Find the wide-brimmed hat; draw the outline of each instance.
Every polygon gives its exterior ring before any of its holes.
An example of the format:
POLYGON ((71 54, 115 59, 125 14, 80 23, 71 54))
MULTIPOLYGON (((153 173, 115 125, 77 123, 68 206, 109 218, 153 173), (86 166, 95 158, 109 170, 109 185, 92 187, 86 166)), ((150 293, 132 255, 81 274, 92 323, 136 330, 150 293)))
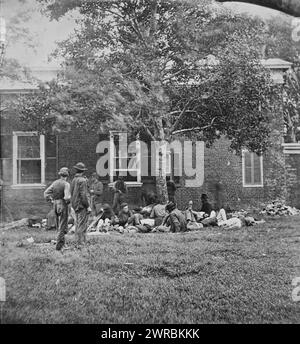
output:
POLYGON ((73 167, 73 168, 79 171, 86 171, 87 169, 85 166, 85 164, 81 162, 79 162, 74 166, 73 167))
POLYGON ((102 210, 103 209, 105 211, 112 209, 110 208, 112 207, 108 204, 107 203, 103 204, 102 210))
POLYGON ((67 167, 63 167, 58 171, 58 175, 65 176, 65 177, 69 175, 69 169, 67 167))

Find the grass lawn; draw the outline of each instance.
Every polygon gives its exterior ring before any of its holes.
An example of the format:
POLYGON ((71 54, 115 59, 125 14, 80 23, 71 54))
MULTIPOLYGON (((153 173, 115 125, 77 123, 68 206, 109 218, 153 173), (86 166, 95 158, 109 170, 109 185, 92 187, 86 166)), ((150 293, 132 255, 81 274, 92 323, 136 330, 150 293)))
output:
MULTIPOLYGON (((291 297, 292 289, 291 280, 300 275, 300 216, 268 220, 265 224, 236 231, 225 232, 217 228, 211 228, 197 232, 172 234, 168 233, 138 234, 113 234, 90 238, 87 247, 79 251, 72 248, 61 253, 55 251, 55 245, 42 243, 56 238, 56 233, 27 228, 0 232, 0 276, 6 278, 7 300, 3 309, 3 323, 225 323, 300 323, 300 302, 293 302, 291 297), (31 236, 36 240, 34 244, 17 248, 17 241, 31 236)), ((68 242, 73 248, 72 237, 68 237, 68 242)))

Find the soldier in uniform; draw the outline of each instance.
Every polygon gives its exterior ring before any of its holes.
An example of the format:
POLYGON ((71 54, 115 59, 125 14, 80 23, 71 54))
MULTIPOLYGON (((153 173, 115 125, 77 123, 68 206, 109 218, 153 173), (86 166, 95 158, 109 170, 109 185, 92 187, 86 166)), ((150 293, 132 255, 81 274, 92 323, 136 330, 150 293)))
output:
POLYGON ((87 170, 85 166, 82 162, 78 162, 74 167, 76 173, 72 181, 71 186, 71 203, 76 215, 75 237, 79 246, 86 243, 86 234, 89 214, 91 211, 89 200, 88 181, 84 174, 87 170))
POLYGON ((67 167, 62 167, 58 173, 60 178, 56 180, 45 190, 44 195, 47 201, 51 201, 53 204, 54 212, 56 219, 56 226, 58 231, 58 235, 56 247, 56 250, 61 250, 65 243, 65 234, 67 233, 68 225, 68 205, 70 202, 71 197, 70 192, 70 184, 66 181, 69 175, 69 171, 67 167))

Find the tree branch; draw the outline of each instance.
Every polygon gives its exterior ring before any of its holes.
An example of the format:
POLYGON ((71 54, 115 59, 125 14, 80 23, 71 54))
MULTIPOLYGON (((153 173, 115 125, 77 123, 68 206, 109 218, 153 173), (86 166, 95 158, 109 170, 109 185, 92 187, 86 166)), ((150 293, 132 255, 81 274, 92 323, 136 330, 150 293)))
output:
POLYGON ((212 122, 208 125, 203 127, 196 127, 183 129, 177 130, 172 132, 171 135, 179 134, 182 133, 194 131, 200 131, 210 128, 213 124, 216 118, 213 118, 212 122))
MULTIPOLYGON (((166 114, 166 116, 170 116, 175 114, 178 113, 182 113, 182 111, 176 110, 178 111, 173 111, 169 113, 166 114)), ((192 110, 186 110, 185 113, 196 113, 196 111, 192 110)))
POLYGON ((189 68, 190 67, 185 67, 187 68, 184 68, 167 77, 165 78, 164 78, 163 82, 167 81, 175 77, 184 71, 188 70, 189 68))
POLYGON ((143 127, 147 133, 150 137, 152 141, 156 141, 155 137, 154 136, 149 129, 145 124, 142 124, 143 127))
POLYGON ((190 101, 188 101, 179 115, 171 129, 171 132, 173 132, 177 127, 179 123, 185 112, 185 111, 190 103, 190 101))

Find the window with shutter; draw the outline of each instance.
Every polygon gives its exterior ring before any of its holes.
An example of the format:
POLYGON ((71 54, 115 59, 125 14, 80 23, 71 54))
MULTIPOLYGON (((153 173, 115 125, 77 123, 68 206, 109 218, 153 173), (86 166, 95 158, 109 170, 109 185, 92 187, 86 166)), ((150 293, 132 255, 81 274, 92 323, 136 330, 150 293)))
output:
POLYGON ((243 180, 243 186, 246 187, 263 187, 263 157, 258 155, 255 153, 244 150, 242 153, 242 158, 243 180))
POLYGON ((47 135, 45 138, 45 178, 47 182, 51 182, 57 178, 57 173, 58 169, 57 162, 57 146, 58 148, 57 136, 53 135, 47 135))

